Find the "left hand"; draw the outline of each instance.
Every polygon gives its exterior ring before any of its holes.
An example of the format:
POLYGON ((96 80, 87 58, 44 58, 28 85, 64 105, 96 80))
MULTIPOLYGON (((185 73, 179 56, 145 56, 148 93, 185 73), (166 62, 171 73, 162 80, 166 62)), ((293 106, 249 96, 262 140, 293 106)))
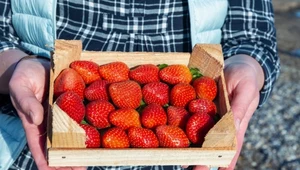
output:
POLYGON ((49 81, 49 76, 50 62, 45 60, 39 59, 25 59, 20 62, 15 69, 10 81, 9 85, 10 95, 12 102, 18 113, 23 125, 26 135, 28 145, 38 169, 45 170, 71 170, 69 169, 78 170, 85 170, 85 167, 60 167, 49 167, 46 158, 46 150, 45 146, 46 142, 46 131, 47 113, 46 115, 42 104, 48 96, 47 94, 49 81))
MULTIPOLYGON (((248 124, 253 114, 257 108, 259 103, 259 92, 263 85, 264 81, 264 75, 263 71, 261 67, 257 61, 251 57, 246 55, 235 55, 225 61, 225 66, 224 71, 226 84, 229 97, 230 104, 233 112, 236 129, 237 143, 237 152, 228 168, 219 168, 219 170, 232 170, 234 169, 241 151, 244 139, 244 136, 248 126, 248 124)), ((193 170, 207 170, 210 169, 206 166, 195 166, 193 170)))

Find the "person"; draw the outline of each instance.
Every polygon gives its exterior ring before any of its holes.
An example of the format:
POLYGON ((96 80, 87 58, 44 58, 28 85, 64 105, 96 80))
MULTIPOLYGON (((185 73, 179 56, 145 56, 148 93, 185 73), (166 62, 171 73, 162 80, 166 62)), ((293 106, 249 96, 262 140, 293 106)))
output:
MULTIPOLYGON (((0 39, 0 92, 1 96, 0 113, 0 169, 39 169, 46 170, 55 168, 48 167, 44 151, 46 114, 42 104, 47 98, 47 90, 49 82, 49 75, 50 63, 45 57, 49 58, 55 39, 69 39, 83 40, 83 50, 104 51, 139 51, 172 52, 191 52, 193 45, 197 43, 221 43, 225 61, 224 72, 228 93, 237 131, 238 150, 228 169, 234 169, 241 151, 245 133, 249 122, 254 112, 266 102, 280 73, 280 61, 277 53, 276 32, 274 24, 274 16, 271 0, 242 0, 238 1, 234 0, 180 0, 146 1, 141 0, 129 1, 102 1, 50 0, 46 2, 42 1, 30 1, 2 0, 0 4, 0 39), (26 57, 34 54, 42 57, 26 57)), ((187 168, 188 164, 183 166, 133 167, 117 167, 122 169, 149 169, 153 168, 168 169, 176 169, 187 168)), ((112 169, 116 167, 87 167, 91 169, 112 169)), ((208 168, 204 166, 198 165, 191 168, 198 170, 208 168)), ((73 169, 85 169, 85 167, 73 167, 73 169)), ((71 168, 57 168, 58 169, 72 169, 71 168)))

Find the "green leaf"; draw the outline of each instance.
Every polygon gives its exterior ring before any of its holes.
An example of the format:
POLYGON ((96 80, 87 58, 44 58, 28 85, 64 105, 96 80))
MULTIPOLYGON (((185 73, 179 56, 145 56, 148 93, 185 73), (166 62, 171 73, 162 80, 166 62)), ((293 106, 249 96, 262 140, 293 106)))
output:
POLYGON ((168 64, 160 64, 158 65, 159 69, 160 70, 168 66, 168 64))
POLYGON ((83 120, 82 119, 81 124, 90 125, 85 121, 87 120, 83 120))
POLYGON ((164 105, 163 108, 168 108, 169 106, 168 102, 167 104, 164 105))
POLYGON ((141 112, 147 105, 143 100, 142 101, 141 99, 140 106, 136 109, 140 114, 141 112))
POLYGON ((195 79, 203 76, 198 68, 190 68, 190 71, 192 75, 194 81, 194 79, 195 79))

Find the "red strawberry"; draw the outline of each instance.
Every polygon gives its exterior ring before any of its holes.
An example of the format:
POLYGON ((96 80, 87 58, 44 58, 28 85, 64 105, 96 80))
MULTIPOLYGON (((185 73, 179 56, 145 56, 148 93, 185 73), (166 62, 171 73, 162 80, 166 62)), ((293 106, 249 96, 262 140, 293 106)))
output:
POLYGON ((159 78, 163 81, 170 84, 174 85, 180 83, 187 83, 187 84, 191 82, 192 78, 192 74, 189 69, 186 65, 176 64, 172 65, 170 65, 166 67, 161 70, 160 70, 159 74, 159 78))
POLYGON ((202 77, 195 79, 193 83, 193 86, 196 92, 198 98, 202 98, 207 99, 213 101, 215 98, 217 94, 217 86, 215 80, 211 78, 206 76, 202 76, 202 77))
POLYGON ((156 148, 160 145, 159 144, 158 140, 155 134, 152 130, 140 127, 132 127, 128 129, 128 135, 130 143, 131 146, 135 148, 156 148))
POLYGON ((167 116, 165 111, 162 106, 153 103, 148 105, 142 110, 141 117, 141 121, 143 126, 150 129, 154 128, 157 126, 161 125, 165 125, 167 122, 167 116))
POLYGON ((169 106, 167 109, 168 125, 178 126, 179 127, 184 130, 186 125, 187 120, 189 119, 190 115, 186 109, 182 107, 169 106))
POLYGON ((184 148, 189 147, 190 142, 185 133, 182 129, 176 126, 166 125, 161 125, 156 128, 156 134, 159 141, 159 143, 161 147, 170 148, 184 148))
POLYGON ((109 122, 108 117, 111 112, 115 110, 114 106, 109 102, 104 100, 96 100, 91 102, 86 105, 86 120, 91 124, 97 128, 102 129, 102 128, 106 128, 111 126, 109 122))
POLYGON ((90 101, 99 100, 99 99, 104 100, 109 100, 108 90, 109 84, 107 80, 96 80, 87 87, 85 89, 84 94, 86 99, 90 101))
POLYGON ((109 94, 113 102, 117 107, 122 108, 130 108, 135 109, 139 107, 142 99, 142 91, 140 86, 137 82, 130 80, 126 81, 113 83, 109 86, 109 94))
POLYGON ((110 123, 125 130, 126 130, 131 127, 141 127, 140 116, 138 112, 134 109, 126 108, 122 108, 117 110, 116 110, 110 113, 109 118, 110 123))
POLYGON ((160 81, 159 79, 158 72, 159 74, 159 69, 156 65, 152 64, 143 64, 145 65, 140 65, 130 70, 129 74, 129 78, 141 84, 144 84, 152 82, 156 82, 160 81))
POLYGON ((81 98, 82 99, 84 99, 84 94, 85 84, 82 78, 74 69, 70 68, 65 68, 67 69, 62 70, 60 74, 57 77, 54 82, 54 97, 56 98, 63 93, 67 91, 72 91, 78 94, 81 98))
POLYGON ((125 63, 121 62, 117 61, 119 62, 113 62, 102 65, 100 65, 99 70, 100 74, 102 78, 109 81, 110 83, 123 81, 125 80, 129 80, 129 68, 125 63))
POLYGON ((169 103, 169 92, 170 90, 168 85, 164 83, 160 82, 153 82, 145 85, 144 86, 142 89, 143 98, 145 103, 149 104, 154 103, 158 104, 162 106, 169 103))
POLYGON ((122 129, 118 127, 111 127, 113 128, 109 128, 104 134, 102 138, 102 146, 105 148, 128 148, 130 146, 129 139, 125 131, 122 129))
POLYGON ((86 124, 80 124, 81 128, 83 128, 85 130, 86 134, 86 141, 85 143, 87 148, 99 148, 101 145, 101 139, 99 131, 94 127, 86 124))
POLYGON ((206 99, 196 99, 194 100, 193 100, 189 103, 188 108, 189 112, 193 114, 194 113, 200 112, 205 113, 206 113, 212 116, 216 115, 217 111, 217 110, 216 106, 214 102, 206 99))
POLYGON ((171 105, 180 107, 184 107, 187 106, 190 101, 195 99, 196 97, 196 93, 193 87, 189 84, 183 83, 178 83, 180 84, 176 84, 171 90, 170 95, 170 101, 171 105))
POLYGON ((204 141, 204 138, 207 133, 214 125, 215 124, 213 118, 209 115, 205 113, 200 113, 200 112, 192 115, 188 121, 186 127, 186 133, 188 137, 191 142, 200 146, 201 146, 204 141))
POLYGON ((56 100, 56 104, 67 114, 74 120, 78 123, 79 123, 84 119, 85 113, 85 107, 82 100, 79 95, 74 92, 70 91, 67 91, 60 95, 56 100))
POLYGON ((99 65, 96 63, 92 61, 78 60, 71 62, 70 64, 70 68, 71 68, 78 72, 83 79, 86 84, 89 84, 97 80, 101 79, 100 74, 98 70, 99 70, 99 65))

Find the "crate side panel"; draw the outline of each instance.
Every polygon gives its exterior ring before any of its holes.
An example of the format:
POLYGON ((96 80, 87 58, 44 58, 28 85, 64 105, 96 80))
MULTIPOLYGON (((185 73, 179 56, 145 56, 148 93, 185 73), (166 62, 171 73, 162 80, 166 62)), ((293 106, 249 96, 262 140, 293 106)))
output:
POLYGON ((197 44, 193 49, 191 56, 190 61, 188 65, 191 68, 195 67, 198 68, 203 75, 210 77, 214 79, 218 78, 223 70, 224 64, 221 46, 216 44, 197 44))
POLYGON ((220 115, 221 116, 222 116, 227 113, 231 111, 231 108, 228 96, 228 94, 225 80, 224 73, 223 71, 222 71, 217 83, 218 91, 218 96, 217 101, 218 107, 218 111, 220 115))
MULTIPOLYGON (((56 78, 63 69, 68 67, 71 62, 80 58, 82 50, 82 45, 81 41, 75 40, 55 40, 55 50, 52 54, 51 59, 50 80, 49 93, 49 100, 48 129, 47 144, 47 148, 64 146, 65 147, 73 146, 82 147, 82 129, 80 132, 80 126, 76 125, 69 120, 63 120, 69 122, 67 127, 73 127, 78 126, 71 131, 75 133, 70 134, 70 132, 66 130, 63 133, 61 130, 57 130, 62 127, 62 119, 68 119, 67 115, 63 111, 59 111, 56 107, 53 107, 53 92, 54 82, 56 78), (66 138, 62 137, 65 135, 69 137, 66 138), (61 118, 61 120, 57 120, 57 118, 61 118), (76 142, 73 141, 78 141, 78 143, 76 142)), ((84 138, 85 140, 85 135, 84 138)))
POLYGON ((203 165, 225 167, 229 165, 235 153, 232 149, 212 150, 206 150, 199 148, 194 148, 168 149, 161 148, 157 149, 87 149, 83 150, 61 149, 49 149, 49 165, 52 166, 123 166, 152 165, 203 165))
POLYGON ((53 65, 52 69, 54 69, 53 80, 54 80, 63 69, 67 68, 72 61, 79 60, 82 52, 82 45, 81 41, 74 40, 70 41, 64 40, 56 40, 55 45, 55 51, 52 58, 53 60, 53 65))
POLYGON ((130 68, 141 64, 147 64, 151 63, 156 65, 161 64, 183 64, 187 65, 189 61, 190 57, 190 53, 166 53, 144 52, 101 52, 83 51, 81 55, 81 60, 88 60, 93 61, 101 65, 116 61, 121 61, 127 64, 130 68))
POLYGON ((224 74, 222 71, 217 83, 218 87, 218 95, 216 103, 217 103, 218 113, 219 114, 221 118, 216 124, 207 134, 205 138, 205 140, 202 147, 206 148, 223 147, 235 147, 236 145, 236 128, 235 130, 233 115, 230 106, 227 92, 225 83, 224 74))
POLYGON ((84 148, 86 147, 85 143, 86 139, 86 135, 84 130, 62 110, 54 103, 53 106, 53 113, 52 111, 53 117, 53 126, 52 133, 53 131, 52 138, 52 147, 55 148, 84 148))

